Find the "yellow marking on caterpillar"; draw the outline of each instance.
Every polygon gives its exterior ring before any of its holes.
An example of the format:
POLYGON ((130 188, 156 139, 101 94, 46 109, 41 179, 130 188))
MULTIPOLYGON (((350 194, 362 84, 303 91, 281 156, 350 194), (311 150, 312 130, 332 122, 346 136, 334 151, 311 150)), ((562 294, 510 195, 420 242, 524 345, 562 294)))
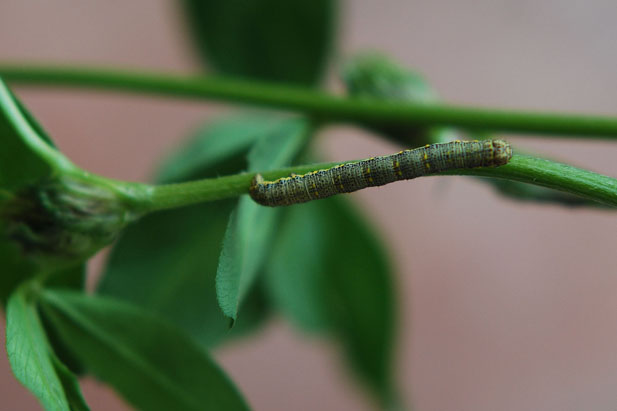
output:
POLYGON ((366 175, 364 176, 368 176, 368 179, 371 184, 373 181, 373 179, 371 175, 371 168, 369 167, 367 167, 364 174, 366 175))
POLYGON ((398 176, 402 176, 402 172, 400 168, 400 162, 397 160, 396 159, 394 166, 395 171, 398 176))
POLYGON ((342 179, 341 175, 338 175, 337 178, 339 186, 339 187, 343 192, 345 189, 345 188, 343 184, 342 183, 342 179))
POLYGON ((425 160, 428 160, 428 154, 425 152, 423 156, 424 161, 425 160))

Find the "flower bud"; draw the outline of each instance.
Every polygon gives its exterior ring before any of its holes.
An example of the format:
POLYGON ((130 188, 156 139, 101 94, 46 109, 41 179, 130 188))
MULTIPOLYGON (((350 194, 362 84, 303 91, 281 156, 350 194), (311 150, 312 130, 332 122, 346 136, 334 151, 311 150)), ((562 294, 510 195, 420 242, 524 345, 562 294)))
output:
POLYGON ((38 260, 43 259, 46 263, 50 260, 83 260, 114 240, 123 228, 138 217, 126 199, 112 186, 101 181, 66 175, 55 178, 48 178, 38 184, 29 186, 12 194, 12 197, 0 203, 0 216, 4 222, 4 233, 6 237, 18 243, 25 254, 38 260))

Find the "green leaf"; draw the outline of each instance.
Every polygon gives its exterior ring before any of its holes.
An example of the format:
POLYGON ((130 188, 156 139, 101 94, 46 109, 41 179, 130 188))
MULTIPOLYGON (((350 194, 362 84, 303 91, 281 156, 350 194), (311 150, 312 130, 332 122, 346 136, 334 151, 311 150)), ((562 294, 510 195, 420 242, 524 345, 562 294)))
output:
POLYGON ((41 307, 49 316, 65 342, 93 374, 113 387, 138 409, 157 410, 244 410, 248 408, 236 389, 203 348, 174 326, 135 306, 107 298, 87 296, 82 293, 45 290, 41 297, 41 307))
POLYGON ((572 194, 548 188, 505 179, 496 179, 478 178, 478 180, 490 185, 500 194, 520 202, 528 202, 552 204, 558 204, 562 206, 574 208, 579 207, 586 207, 608 209, 615 210, 615 207, 594 201, 572 194))
POLYGON ((0 78, 0 261, 0 301, 4 305, 12 291, 22 282, 32 277, 39 268, 35 263, 27 258, 17 245, 5 237, 7 223, 1 220, 4 216, 1 203, 12 198, 12 192, 34 183, 51 175, 55 170, 73 167, 67 159, 55 149, 53 143, 50 138, 21 102, 17 99, 4 82, 0 78))
POLYGON ((145 217, 127 228, 113 249, 103 277, 98 287, 98 293, 131 302, 159 315, 180 327, 207 346, 213 346, 227 336, 228 322, 218 307, 215 290, 215 278, 223 234, 234 202, 224 201, 159 212, 145 217))
POLYGON ((337 0, 303 0, 299 1, 277 0, 184 0, 184 7, 197 49, 206 62, 211 64, 217 71, 227 75, 310 85, 314 83, 320 78, 330 50, 336 22, 337 0))
POLYGON ((51 351, 46 336, 39 318, 29 283, 16 290, 10 298, 7 307, 7 343, 6 347, 9 359, 13 372, 18 380, 28 388, 39 400, 46 410, 67 410, 75 409, 87 410, 88 408, 84 401, 75 378, 62 364, 51 351))
POLYGON ((28 124, 38 137, 50 146, 56 148, 54 143, 51 138, 43 128, 41 125, 34 117, 20 100, 11 92, 12 97, 23 117, 28 124))
MULTIPOLYGON (((32 147, 30 142, 38 140, 40 144, 50 143, 49 139, 42 131, 39 125, 32 122, 33 118, 13 95, 4 82, 0 78, 0 220, 2 217, 2 202, 11 199, 11 191, 18 189, 51 173, 51 166, 32 147), (41 137, 44 141, 40 141, 37 135, 41 137), (23 133, 28 133, 25 139, 23 133)), ((6 226, 4 222, 0 221, 0 273, 0 300, 4 307, 10 294, 19 284, 32 276, 37 268, 31 261, 26 260, 18 246, 4 237, 6 226)))
MULTIPOLYGON (((0 237, 0 273, 0 300, 3 306, 7 303, 9 296, 20 283, 32 277, 35 273, 37 269, 36 265, 24 258, 23 254, 17 245, 0 237)), ((0 231, 2 231, 2 227, 0 222, 0 231)))
POLYGON ((295 206, 285 209, 280 226, 280 230, 274 243, 271 256, 266 266, 266 283, 267 289, 276 309, 282 311, 285 316, 300 329, 311 332, 327 332, 332 326, 325 294, 328 283, 323 270, 327 263, 326 258, 326 246, 323 242, 327 237, 328 229, 325 217, 320 216, 317 206, 331 200, 320 200, 319 204, 312 203, 295 206))
POLYGON ((64 388, 71 411, 87 411, 90 409, 81 392, 77 378, 61 360, 56 355, 51 355, 51 359, 55 368, 57 374, 64 388))
MULTIPOLYGON (((238 202, 238 208, 231 214, 224 238, 216 279, 217 298, 224 314, 236 321, 239 308, 243 300, 252 287, 262 267, 271 244, 280 210, 275 208, 269 208, 258 205, 247 196, 243 196, 238 202)), ((307 120, 292 118, 280 123, 278 128, 262 138, 255 144, 248 157, 249 171, 265 171, 290 165, 306 144, 310 128, 307 120)))
POLYGON ((239 114, 235 114, 209 123, 199 128, 190 140, 165 159, 157 172, 157 182, 162 183, 177 182, 200 178, 211 177, 236 172, 244 166, 243 158, 258 138, 269 135, 280 126, 281 117, 265 111, 255 111, 239 114))
POLYGON ((340 342, 352 368, 369 387, 385 407, 395 402, 395 392, 392 372, 393 339, 395 327, 395 299, 391 269, 376 236, 346 200, 333 198, 306 203, 288 208, 267 269, 267 285, 275 305, 298 326, 307 331, 326 333, 340 342))
MULTIPOLYGON (((0 275, 0 302, 5 305, 10 294, 19 284, 29 279, 41 269, 32 260, 26 257, 18 245, 14 242, 4 238, 0 237, 0 264, 2 275, 0 275)), ((76 266, 62 269, 49 275, 47 281, 48 285, 70 287, 77 289, 83 289, 85 278, 85 264, 79 264, 76 266)), ((0 222, 0 232, 4 231, 2 222, 0 222)))
MULTIPOLYGON (((127 228, 113 249, 104 274, 98 287, 98 293, 132 302, 168 319, 208 346, 212 346, 227 338, 242 334, 259 325, 266 317, 267 307, 260 287, 250 291, 243 308, 247 315, 240 320, 232 331, 227 330, 229 322, 218 306, 215 288, 215 279, 223 236, 232 210, 237 202, 229 200, 203 204, 151 214, 127 228)), ((250 146, 259 139, 272 133, 290 120, 254 114, 231 117, 206 126, 186 145, 164 162, 163 168, 156 174, 165 182, 210 177, 238 172, 246 166, 245 157, 250 146)))
MULTIPOLYGON (((74 354, 64 344, 59 337, 54 327, 50 324, 49 320, 44 313, 40 313, 40 318, 48 338, 50 344, 54 352, 58 357, 58 362, 77 375, 82 375, 85 371, 82 364, 75 358, 74 354)), ((44 288, 51 288, 71 289, 77 291, 85 291, 86 269, 86 265, 81 263, 52 274, 45 279, 44 288)))
POLYGON ((68 288, 76 290, 85 290, 86 272, 86 263, 81 263, 58 271, 45 278, 45 287, 50 288, 68 288))
POLYGON ((19 108, 10 91, 4 83, 0 81, 0 141, 2 149, 0 153, 0 189, 7 190, 14 190, 26 184, 31 183, 43 177, 51 174, 51 167, 32 147, 22 136, 23 131, 20 127, 33 133, 33 129, 28 127, 28 123, 19 108))
POLYGON ((13 191, 50 175, 54 170, 70 168, 75 168, 68 160, 50 144, 49 138, 24 107, 13 95, 4 82, 0 78, 0 147, 0 191, 13 191))

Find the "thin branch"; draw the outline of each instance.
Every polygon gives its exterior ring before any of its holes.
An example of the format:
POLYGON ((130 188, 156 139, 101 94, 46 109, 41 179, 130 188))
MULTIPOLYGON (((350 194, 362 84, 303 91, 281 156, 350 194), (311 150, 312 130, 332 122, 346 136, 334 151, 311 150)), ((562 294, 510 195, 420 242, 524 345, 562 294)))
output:
POLYGON ((304 88, 213 77, 177 75, 140 71, 127 71, 90 68, 68 68, 26 65, 16 65, 0 64, 0 75, 6 80, 14 84, 58 87, 91 88, 110 91, 134 92, 171 97, 221 101, 250 104, 304 113, 326 121, 349 121, 361 124, 399 126, 451 126, 488 131, 578 136, 583 135, 599 138, 617 138, 617 117, 531 112, 474 108, 450 105, 419 105, 344 98, 304 88))
MULTIPOLYGON (((514 155, 507 165, 495 168, 460 169, 444 173, 440 175, 471 175, 507 179, 542 186, 573 194, 617 208, 617 179, 595 173, 560 163, 524 155, 514 155)), ((140 201, 145 212, 179 207, 197 203, 236 197, 247 193, 252 179, 255 173, 242 173, 236 175, 168 185, 153 186, 143 192, 149 194, 140 201)), ((339 163, 323 163, 294 167, 262 173, 267 181, 290 175, 291 173, 302 174, 315 170, 324 169, 337 165, 339 163)))

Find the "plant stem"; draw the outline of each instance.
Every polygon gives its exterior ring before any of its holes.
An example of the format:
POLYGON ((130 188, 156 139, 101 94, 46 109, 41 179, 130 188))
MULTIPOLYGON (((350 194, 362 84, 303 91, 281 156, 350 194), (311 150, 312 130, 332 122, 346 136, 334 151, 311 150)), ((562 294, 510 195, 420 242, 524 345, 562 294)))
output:
MULTIPOLYGON (((0 66, 0 73, 8 80, 18 83, 60 86, 89 87, 108 90, 114 89, 172 96, 249 103, 303 112, 327 121, 353 121, 372 125, 421 126, 439 125, 521 132, 575 134, 585 134, 596 137, 617 137, 617 118, 558 114, 531 113, 477 109, 444 105, 428 106, 342 98, 310 90, 285 86, 209 77, 180 76, 152 73, 112 71, 92 69, 0 66)), ((611 206, 617 206, 617 180, 563 164, 529 156, 515 155, 508 165, 493 169, 462 169, 443 174, 487 176, 529 183, 570 193, 611 206)), ((231 176, 163 186, 145 186, 138 199, 145 212, 238 196, 247 193, 253 174, 239 174, 231 176)), ((301 174, 316 169, 329 167, 334 164, 309 165, 264 173, 265 179, 273 179, 295 173, 301 174)))
POLYGON ((500 167, 494 168, 464 169, 443 173, 447 175, 467 175, 482 176, 517 181, 558 190, 576 195, 594 201, 613 207, 617 207, 617 179, 565 164, 526 155, 514 155, 508 164, 500 167))
MULTIPOLYGON (((215 178, 211 178, 181 183, 149 186, 149 190, 142 190, 142 194, 148 193, 141 202, 140 207, 145 211, 153 211, 179 207, 204 202, 231 198, 248 193, 251 181, 256 173, 241 173, 233 175, 215 178)), ((304 174, 314 170, 332 167, 340 163, 319 163, 321 164, 305 165, 270 171, 261 172, 265 179, 272 180, 292 174, 304 174)))
MULTIPOLYGON (((617 179, 595 173, 560 163, 524 155, 514 155, 507 165, 495 168, 460 169, 439 174, 443 175, 474 175, 518 181, 550 188, 570 193, 617 208, 617 179)), ((243 173, 235 175, 183 183, 155 186, 143 191, 149 193, 142 203, 143 211, 153 211, 184 206, 197 203, 235 197, 247 193, 254 173, 243 173)), ((329 168, 340 163, 323 163, 294 167, 261 173, 267 181, 290 175, 291 173, 302 174, 315 170, 329 168)))
POLYGON ((617 138, 617 117, 515 111, 474 108, 450 105, 420 105, 345 98, 307 89, 288 86, 214 77, 177 75, 139 71, 108 70, 92 68, 70 68, 0 64, 0 75, 12 83, 45 86, 85 87, 106 90, 117 90, 183 98, 204 99, 251 104, 305 113, 325 121, 348 121, 363 124, 397 126, 452 126, 487 131, 543 134, 582 135, 599 138, 617 138))

